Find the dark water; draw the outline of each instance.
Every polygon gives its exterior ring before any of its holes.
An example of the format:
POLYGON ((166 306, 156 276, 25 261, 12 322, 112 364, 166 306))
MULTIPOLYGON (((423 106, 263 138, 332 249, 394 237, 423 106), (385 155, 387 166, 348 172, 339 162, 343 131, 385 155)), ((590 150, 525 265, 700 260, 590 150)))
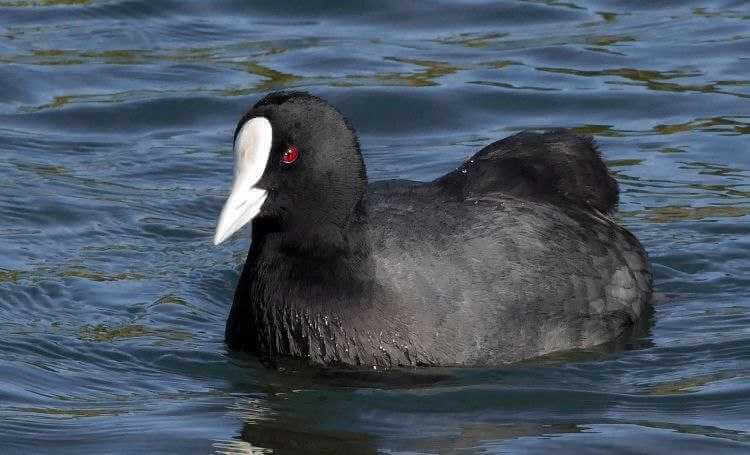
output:
POLYGON ((0 0, 0 453, 106 454, 111 453, 551 453, 750 453, 750 71, 750 3, 738 1, 588 1, 326 2, 0 0), (265 92, 290 87, 307 89, 334 102, 359 128, 371 178, 429 179, 450 170, 481 145, 525 128, 572 127, 596 136, 623 189, 620 219, 640 237, 653 259, 659 296, 651 326, 620 349, 575 354, 496 369, 374 373, 370 377, 291 370, 268 371, 249 356, 228 352, 223 343, 223 324, 248 244, 246 233, 214 248, 210 238, 231 177, 231 133, 241 113, 265 92))

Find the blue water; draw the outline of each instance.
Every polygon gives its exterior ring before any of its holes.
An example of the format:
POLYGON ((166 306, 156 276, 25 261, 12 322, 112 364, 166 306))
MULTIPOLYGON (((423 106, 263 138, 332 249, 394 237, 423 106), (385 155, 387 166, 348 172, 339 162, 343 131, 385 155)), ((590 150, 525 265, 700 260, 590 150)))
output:
POLYGON ((277 0, 273 2, 199 1, 0 0, 0 454, 217 453, 391 453, 750 453, 750 3, 743 1, 379 1, 341 2, 277 0), (518 131, 563 126, 594 135, 623 189, 619 220, 639 236, 654 262, 657 300, 649 326, 618 348, 575 353, 493 369, 454 369, 348 375, 295 368, 268 370, 248 355, 228 351, 223 342, 223 326, 249 242, 246 232, 215 248, 210 239, 232 175, 231 134, 240 115, 264 93, 281 88, 301 88, 325 97, 349 117, 360 133, 370 178, 429 179, 451 170, 482 145, 518 131))

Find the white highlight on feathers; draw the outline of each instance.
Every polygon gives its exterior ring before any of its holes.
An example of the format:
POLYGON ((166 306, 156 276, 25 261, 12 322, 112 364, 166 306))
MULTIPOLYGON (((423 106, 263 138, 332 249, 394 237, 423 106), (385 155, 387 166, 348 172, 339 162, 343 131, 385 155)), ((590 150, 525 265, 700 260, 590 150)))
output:
POLYGON ((267 196, 267 191, 254 187, 262 177, 266 167, 270 153, 272 141, 272 128, 270 123, 266 118, 257 117, 251 119, 244 124, 237 135, 234 146, 235 159, 234 176, 231 192, 220 214, 214 238, 214 244, 218 245, 254 218, 259 212, 267 196))

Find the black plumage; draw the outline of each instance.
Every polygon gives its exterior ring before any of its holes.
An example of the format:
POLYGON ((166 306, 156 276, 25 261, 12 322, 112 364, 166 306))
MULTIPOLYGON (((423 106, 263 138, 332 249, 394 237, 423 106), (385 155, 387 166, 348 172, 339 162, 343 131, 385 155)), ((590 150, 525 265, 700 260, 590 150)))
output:
POLYGON ((618 189, 590 138, 578 136, 564 129, 542 134, 523 132, 487 146, 454 171, 431 182, 393 180, 368 184, 356 134, 345 117, 320 98, 301 92, 279 92, 263 98, 241 119, 234 136, 249 118, 266 117, 274 129, 271 155, 258 187, 268 190, 268 198, 252 225, 252 244, 237 287, 226 328, 226 340, 231 347, 251 351, 268 360, 291 356, 326 365, 383 366, 437 365, 492 365, 529 358, 561 350, 590 347, 616 338, 645 313, 653 287, 649 262, 638 240, 609 217, 617 205, 618 189), (292 166, 279 165, 279 156, 290 143, 300 148, 300 159, 292 166))

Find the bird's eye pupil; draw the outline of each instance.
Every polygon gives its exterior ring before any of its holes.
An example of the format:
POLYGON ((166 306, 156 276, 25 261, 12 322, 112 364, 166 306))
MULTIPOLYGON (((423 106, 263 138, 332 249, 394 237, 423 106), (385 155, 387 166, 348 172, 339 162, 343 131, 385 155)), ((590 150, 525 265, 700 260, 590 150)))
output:
POLYGON ((299 151, 297 147, 291 144, 282 155, 281 160, 282 164, 292 164, 298 159, 299 155, 299 151))

